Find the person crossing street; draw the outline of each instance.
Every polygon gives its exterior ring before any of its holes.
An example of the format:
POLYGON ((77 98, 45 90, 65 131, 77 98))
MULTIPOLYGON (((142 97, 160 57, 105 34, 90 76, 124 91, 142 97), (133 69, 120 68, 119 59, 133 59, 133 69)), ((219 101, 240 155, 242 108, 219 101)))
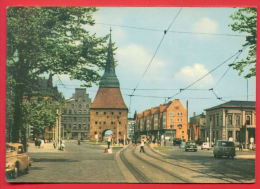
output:
POLYGON ((140 154, 141 152, 145 153, 144 148, 144 144, 145 144, 144 140, 141 141, 140 150, 140 154))

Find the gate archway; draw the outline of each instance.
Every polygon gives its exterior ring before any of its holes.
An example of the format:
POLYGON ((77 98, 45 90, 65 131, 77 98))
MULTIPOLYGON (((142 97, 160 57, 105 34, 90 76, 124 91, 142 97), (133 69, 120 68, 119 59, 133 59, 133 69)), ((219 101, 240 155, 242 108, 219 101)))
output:
POLYGON ((113 131, 109 129, 105 130, 102 132, 102 141, 106 141, 107 137, 113 135, 113 131))

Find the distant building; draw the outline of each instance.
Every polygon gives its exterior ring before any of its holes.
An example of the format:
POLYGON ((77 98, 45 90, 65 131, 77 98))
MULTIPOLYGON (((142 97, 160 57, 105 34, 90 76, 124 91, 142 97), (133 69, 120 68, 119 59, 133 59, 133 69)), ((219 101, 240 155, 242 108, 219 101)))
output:
POLYGON ((188 140, 187 125, 187 110, 182 104, 178 98, 168 103, 158 106, 144 111, 136 115, 136 134, 140 136, 141 135, 148 135, 154 141, 161 141, 161 139, 171 140, 177 138, 187 141, 188 140))
POLYGON ((254 144, 255 142, 256 115, 255 108, 255 101, 230 101, 211 108, 206 109, 206 136, 210 142, 214 142, 220 139, 228 140, 232 140, 237 143, 242 143, 246 148, 249 147, 249 143, 254 144))
POLYGON ((117 142, 126 139, 127 135, 127 123, 128 109, 121 94, 119 81, 116 75, 115 70, 115 62, 113 56, 112 44, 111 39, 111 33, 110 36, 108 50, 105 71, 103 75, 99 84, 99 88, 94 100, 90 108, 90 140, 95 141, 100 141, 105 140, 105 135, 109 132, 112 136, 112 141, 117 142))
POLYGON ((88 137, 89 125, 89 109, 91 102, 91 100, 86 92, 86 88, 76 88, 75 90, 75 94, 73 94, 72 98, 66 100, 65 102, 65 106, 62 113, 61 120, 61 137, 62 135, 64 139, 87 139, 88 137))
POLYGON ((199 115, 195 115, 195 114, 191 117, 190 118, 189 129, 190 133, 190 139, 193 140, 197 140, 206 141, 205 133, 206 121, 206 117, 204 113, 203 113, 199 115))
POLYGON ((129 139, 133 139, 134 135, 135 128, 136 124, 136 122, 134 118, 128 118, 128 125, 127 132, 127 136, 129 139))

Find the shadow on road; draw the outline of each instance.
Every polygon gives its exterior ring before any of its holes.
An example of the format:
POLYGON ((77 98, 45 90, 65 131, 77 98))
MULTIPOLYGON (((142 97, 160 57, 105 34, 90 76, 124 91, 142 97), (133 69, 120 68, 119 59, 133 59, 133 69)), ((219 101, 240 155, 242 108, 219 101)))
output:
POLYGON ((77 160, 68 159, 64 159, 58 158, 59 159, 54 158, 33 158, 33 162, 80 162, 77 160))

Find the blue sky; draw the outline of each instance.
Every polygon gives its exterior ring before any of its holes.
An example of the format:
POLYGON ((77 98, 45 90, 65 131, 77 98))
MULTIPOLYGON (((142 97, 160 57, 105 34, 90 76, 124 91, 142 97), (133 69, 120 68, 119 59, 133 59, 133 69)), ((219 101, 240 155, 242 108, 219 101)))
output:
MULTIPOLYGON (((235 34, 239 34, 232 31, 228 25, 232 23, 230 16, 236 9, 234 8, 200 8, 184 7, 170 29, 170 31, 179 31, 177 32, 168 32, 165 37, 149 69, 141 81, 137 89, 168 89, 166 90, 137 90, 133 95, 152 96, 156 96, 157 98, 153 98, 134 96, 131 101, 130 112, 131 117, 135 111, 140 112, 151 107, 165 103, 165 98, 159 98, 172 96, 177 93, 179 89, 184 88, 208 72, 234 54, 240 49, 245 40, 245 36, 213 35, 207 35, 201 33, 235 34)), ((180 8, 176 7, 170 8, 143 8, 139 7, 133 8, 101 7, 94 15, 97 24, 94 26, 85 26, 87 30, 100 36, 108 35, 110 26, 112 29, 112 41, 116 43, 117 49, 115 57, 118 62, 116 72, 120 82, 122 92, 126 105, 130 106, 130 100, 129 95, 140 80, 157 47, 163 35, 163 30, 167 29, 180 8), (129 28, 121 26, 130 26, 154 29, 152 31, 129 28)), ((233 58, 192 87, 190 89, 205 89, 204 91, 198 90, 187 90, 174 97, 180 99, 185 106, 188 99, 189 102, 189 116, 195 112, 199 114, 205 109, 230 100, 247 100, 247 81, 233 69, 228 69, 228 64, 232 63, 233 58), (215 93, 225 101, 218 100, 212 92, 207 89, 213 88, 215 93), (225 76, 219 82, 219 78, 226 72, 225 76)), ((79 87, 81 83, 80 81, 70 80, 68 76, 60 74, 60 78, 65 86, 55 77, 54 82, 66 98, 70 98, 74 92, 74 88, 79 87)), ((255 77, 248 80, 248 100, 255 100, 255 77)), ((96 94, 97 86, 86 89, 93 100, 96 94)), ((242 53, 240 57, 244 57, 246 53, 242 53)))

